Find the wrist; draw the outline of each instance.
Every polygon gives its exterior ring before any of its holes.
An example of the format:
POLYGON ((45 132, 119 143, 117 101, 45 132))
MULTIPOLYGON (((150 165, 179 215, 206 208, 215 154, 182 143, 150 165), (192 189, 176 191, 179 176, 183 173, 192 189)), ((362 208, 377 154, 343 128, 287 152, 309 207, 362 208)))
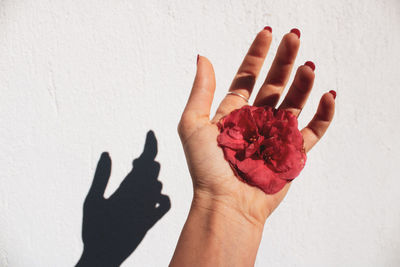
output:
POLYGON ((259 216, 263 218, 258 218, 250 214, 244 204, 239 202, 238 197, 234 196, 217 196, 206 191, 200 190, 195 189, 193 198, 192 202, 191 211, 202 213, 208 217, 213 218, 218 222, 222 222, 226 221, 233 225, 231 227, 239 227, 248 229, 249 231, 262 233, 265 221, 264 216, 259 216))
POLYGON ((201 193, 195 192, 188 218, 183 230, 177 249, 179 251, 184 247, 187 252, 187 256, 175 255, 173 260, 170 266, 254 266, 255 261, 263 230, 263 225, 243 214, 237 209, 228 204, 225 200, 210 197, 201 193))
POLYGON ((120 263, 112 263, 111 259, 107 257, 107 253, 95 253, 84 249, 83 253, 82 253, 81 257, 76 265, 76 267, 86 267, 97 266, 108 267, 119 266, 120 263))

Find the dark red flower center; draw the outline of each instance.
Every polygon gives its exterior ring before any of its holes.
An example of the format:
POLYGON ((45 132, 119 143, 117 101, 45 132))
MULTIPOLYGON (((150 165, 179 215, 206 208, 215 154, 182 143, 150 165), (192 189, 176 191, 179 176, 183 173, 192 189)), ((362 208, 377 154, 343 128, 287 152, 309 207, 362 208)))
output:
POLYGON ((258 136, 254 135, 253 135, 245 140, 249 143, 253 143, 257 141, 258 140, 258 136))

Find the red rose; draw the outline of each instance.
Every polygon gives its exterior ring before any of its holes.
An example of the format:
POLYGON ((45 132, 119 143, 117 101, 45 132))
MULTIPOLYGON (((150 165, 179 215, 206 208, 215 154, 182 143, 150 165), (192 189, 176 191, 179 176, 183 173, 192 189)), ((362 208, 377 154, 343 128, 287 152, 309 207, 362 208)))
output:
POLYGON ((249 184, 256 186, 268 194, 273 194, 281 190, 285 184, 297 177, 305 165, 306 157, 303 147, 303 138, 298 128, 297 118, 289 111, 276 109, 269 107, 242 106, 244 107, 233 111, 228 115, 221 119, 218 125, 220 132, 217 138, 219 146, 223 149, 225 158, 230 164, 236 175, 249 184))

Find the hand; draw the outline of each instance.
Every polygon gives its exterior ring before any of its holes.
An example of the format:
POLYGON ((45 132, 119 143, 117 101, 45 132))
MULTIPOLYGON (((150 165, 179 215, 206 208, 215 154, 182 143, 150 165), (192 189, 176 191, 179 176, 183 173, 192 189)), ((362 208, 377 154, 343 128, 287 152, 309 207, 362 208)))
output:
POLYGON ((98 164, 91 188, 85 200, 82 231, 82 237, 84 244, 84 252, 77 266, 119 266, 136 248, 142 240, 149 229, 162 217, 167 213, 171 206, 168 196, 160 194, 162 185, 157 179, 161 165, 154 160, 157 153, 157 146, 154 133, 150 131, 147 135, 144 151, 139 158, 134 160, 132 170, 123 181, 117 190, 106 200, 103 195, 111 173, 111 160, 107 152, 102 154, 98 164))
MULTIPOLYGON (((273 195, 268 195, 256 187, 251 186, 238 179, 225 159, 222 150, 217 144, 218 127, 217 122, 232 111, 247 104, 245 100, 236 95, 226 95, 213 118, 210 121, 210 110, 216 85, 213 67, 207 58, 199 56, 197 66, 197 72, 189 99, 180 121, 178 129, 193 182, 194 188, 194 205, 202 206, 207 209, 218 209, 216 203, 225 210, 229 209, 251 223, 262 227, 266 219, 279 204, 287 193, 290 186, 290 182, 279 192, 273 195)), ((269 72, 255 99, 253 105, 275 107, 288 81, 300 44, 300 31, 293 30, 283 37, 269 72)), ((272 33, 267 27, 257 35, 232 82, 229 92, 235 92, 249 98, 271 43, 272 33)), ((287 109, 298 117, 305 104, 313 85, 315 75, 313 63, 308 63, 298 68, 293 82, 279 109, 287 109)), ((323 136, 333 118, 335 102, 335 92, 323 94, 316 113, 307 126, 301 130, 304 140, 305 149, 307 153, 323 136)))

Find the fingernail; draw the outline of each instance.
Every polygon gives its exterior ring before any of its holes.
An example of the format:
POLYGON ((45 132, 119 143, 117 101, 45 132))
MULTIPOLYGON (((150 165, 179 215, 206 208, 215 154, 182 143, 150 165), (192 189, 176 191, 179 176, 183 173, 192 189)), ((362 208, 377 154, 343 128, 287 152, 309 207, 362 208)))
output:
POLYGON ((306 61, 304 65, 309 66, 314 72, 315 68, 315 64, 311 61, 307 61, 307 63, 306 61))
POLYGON ((331 93, 333 96, 335 100, 336 98, 336 91, 332 90, 330 90, 329 93, 331 93))
POLYGON ((197 62, 195 63, 198 63, 199 59, 199 53, 197 56, 197 62))
POLYGON ((265 28, 264 26, 264 30, 267 30, 272 33, 272 28, 270 26, 266 26, 265 28))
POLYGON ((297 38, 300 38, 301 34, 299 29, 295 28, 293 28, 293 30, 292 28, 290 32, 295 34, 299 37, 297 38))

